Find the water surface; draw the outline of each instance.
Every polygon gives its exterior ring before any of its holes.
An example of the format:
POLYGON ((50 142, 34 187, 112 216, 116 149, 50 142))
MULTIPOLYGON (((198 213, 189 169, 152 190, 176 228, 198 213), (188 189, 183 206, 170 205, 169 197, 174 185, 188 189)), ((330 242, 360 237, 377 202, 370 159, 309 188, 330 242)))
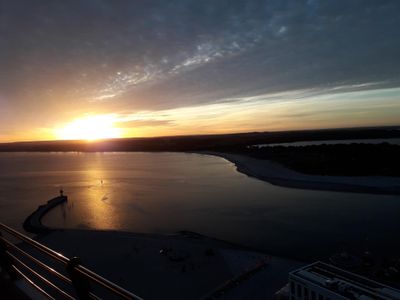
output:
POLYGON ((278 187, 237 172, 235 166, 222 158, 197 154, 175 153, 1 153, 0 158, 0 221, 20 229, 23 221, 38 205, 57 195, 61 186, 69 198, 68 204, 52 211, 43 219, 46 225, 59 227, 105 229, 153 233, 170 233, 182 230, 188 230, 253 247, 264 249, 274 254, 308 258, 327 255, 344 247, 361 249, 366 246, 375 251, 389 254, 399 252, 400 246, 398 235, 400 228, 400 197, 362 194, 303 190, 278 187))

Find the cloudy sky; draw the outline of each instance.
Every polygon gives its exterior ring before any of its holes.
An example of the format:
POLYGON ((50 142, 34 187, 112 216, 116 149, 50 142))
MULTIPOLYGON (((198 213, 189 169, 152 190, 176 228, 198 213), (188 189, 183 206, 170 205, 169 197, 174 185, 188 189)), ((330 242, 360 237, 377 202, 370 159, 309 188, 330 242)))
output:
POLYGON ((96 128, 115 136, 151 136, 337 127, 392 125, 400 125, 400 0, 267 0, 263 1, 205 0, 145 0, 72 0, 66 1, 48 0, 0 0, 0 141, 37 140, 81 137, 73 135, 86 126, 90 136, 96 128))

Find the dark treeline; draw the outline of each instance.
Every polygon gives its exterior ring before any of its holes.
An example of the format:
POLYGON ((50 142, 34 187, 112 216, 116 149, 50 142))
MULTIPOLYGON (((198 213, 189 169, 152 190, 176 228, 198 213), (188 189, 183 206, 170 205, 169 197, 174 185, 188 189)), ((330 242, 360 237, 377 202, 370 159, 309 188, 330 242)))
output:
POLYGON ((318 145, 302 146, 290 146, 286 147, 282 146, 266 147, 250 147, 246 149, 238 149, 241 154, 245 154, 256 158, 273 160, 300 172, 318 175, 369 176, 400 176, 400 146, 386 143, 376 144, 355 144, 318 145))
POLYGON ((147 138, 136 138, 114 139, 88 142, 86 141, 58 141, 26 142, 6 143, 0 144, 0 151, 78 151, 85 152, 126 151, 205 151, 210 150, 225 151, 229 151, 249 145, 274 143, 318 140, 339 139, 396 138, 400 138, 400 127, 381 127, 379 128, 363 128, 341 129, 308 130, 298 131, 264 132, 258 132, 234 134, 214 135, 180 136, 147 138))

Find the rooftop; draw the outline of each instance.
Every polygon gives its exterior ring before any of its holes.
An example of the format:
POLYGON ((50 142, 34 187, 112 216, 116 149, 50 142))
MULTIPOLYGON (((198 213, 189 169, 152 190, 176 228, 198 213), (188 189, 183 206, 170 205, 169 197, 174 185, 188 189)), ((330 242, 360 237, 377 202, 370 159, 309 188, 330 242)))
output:
POLYGON ((400 291, 390 287, 366 278, 343 270, 328 264, 320 262, 315 262, 315 263, 305 266, 290 273, 290 278, 297 278, 305 280, 323 288, 331 291, 336 294, 349 299, 375 299, 400 300, 400 291))

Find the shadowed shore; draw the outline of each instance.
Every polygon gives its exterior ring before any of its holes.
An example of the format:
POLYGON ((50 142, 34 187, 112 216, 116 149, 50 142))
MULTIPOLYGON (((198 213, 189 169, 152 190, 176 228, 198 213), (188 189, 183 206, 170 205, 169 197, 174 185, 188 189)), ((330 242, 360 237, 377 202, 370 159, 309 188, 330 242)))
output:
POLYGON ((255 295, 255 299, 272 299, 274 293, 287 282, 287 273, 305 264, 292 260, 269 256, 262 252, 252 251, 223 242, 198 235, 191 236, 173 235, 139 234, 126 232, 93 230, 76 230, 70 229, 53 232, 40 237, 39 241, 47 246, 60 252, 69 257, 79 256, 83 264, 108 279, 146 299, 205 299, 218 290, 222 290, 224 294, 230 294, 240 299, 246 299, 246 295, 250 294, 255 295), (229 285, 229 282, 237 282, 240 277, 246 277, 239 284, 229 285))
POLYGON ((373 176, 333 176, 311 175, 300 173, 285 167, 278 163, 272 161, 253 158, 248 156, 221 152, 214 152, 208 151, 206 152, 196 152, 200 154, 217 156, 225 159, 236 165, 238 171, 249 176, 265 181, 278 186, 302 189, 331 191, 346 192, 380 194, 395 195, 400 195, 400 178, 395 177, 373 176))
MULTIPOLYGON (((271 256, 262 252, 192 232, 184 231, 168 235, 136 233, 118 231, 51 228, 42 225, 41 218, 54 207, 63 203, 68 199, 65 195, 48 200, 47 204, 41 206, 25 220, 24 227, 27 231, 40 234, 36 238, 39 242, 69 257, 79 256, 83 264, 106 278, 129 290, 147 299, 159 299, 165 297, 173 299, 209 299, 215 294, 230 295, 244 299, 249 293, 257 296, 253 299, 272 299, 274 293, 287 282, 287 276, 288 272, 305 264, 298 261, 271 256), (268 285, 263 284, 268 281, 268 285)), ((28 245, 24 245, 25 250, 32 254, 41 255, 33 249, 29 249, 28 245)), ((60 266, 56 264, 50 266, 62 273, 60 266)))

